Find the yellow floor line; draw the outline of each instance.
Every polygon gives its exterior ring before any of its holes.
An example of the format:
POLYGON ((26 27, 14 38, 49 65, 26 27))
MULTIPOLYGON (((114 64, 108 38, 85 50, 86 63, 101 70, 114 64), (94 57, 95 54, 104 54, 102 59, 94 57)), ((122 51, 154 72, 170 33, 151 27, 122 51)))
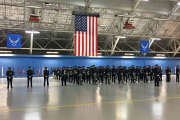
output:
POLYGON ((16 108, 4 109, 0 109, 0 112, 10 112, 25 111, 38 110, 42 109, 40 110, 47 109, 60 109, 65 108, 80 107, 84 107, 93 105, 104 104, 104 105, 109 104, 115 104, 130 103, 138 103, 151 101, 158 100, 160 101, 164 99, 169 100, 173 100, 180 99, 180 96, 175 96, 173 97, 159 98, 157 98, 153 97, 155 98, 140 99, 128 100, 112 101, 96 102, 92 103, 82 104, 68 104, 64 105, 50 106, 45 106, 30 108, 31 107, 23 108, 16 108))

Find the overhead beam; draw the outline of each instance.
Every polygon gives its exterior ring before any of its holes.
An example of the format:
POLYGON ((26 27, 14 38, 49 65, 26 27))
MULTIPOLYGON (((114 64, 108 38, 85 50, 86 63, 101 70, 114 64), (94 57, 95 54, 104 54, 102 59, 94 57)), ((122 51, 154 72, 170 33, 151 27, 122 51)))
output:
MULTIPOLYGON (((73 49, 45 49, 37 48, 33 48, 33 50, 38 51, 70 51, 71 52, 75 50, 73 49)), ((171 51, 166 51, 168 52, 160 51, 151 51, 148 53, 153 53, 168 54, 172 54, 175 52, 171 51)), ((122 53, 140 53, 140 51, 116 51, 116 50, 113 52, 122 53)), ((28 50, 31 48, 16 48, 14 49, 9 49, 7 50, 28 50)), ((98 50, 98 52, 112 52, 112 50, 98 50)), ((8 49, 6 47, 0 47, 0 49, 6 49, 6 50, 8 49)), ((176 52, 179 53, 180 53, 180 52, 176 52)))
POLYGON ((152 41, 152 37, 149 41, 150 41, 149 46, 150 49, 154 41, 153 39, 152 41))
POLYGON ((173 56, 176 56, 178 52, 180 49, 180 43, 178 47, 176 50, 175 49, 173 56))
POLYGON ((133 8, 133 11, 137 8, 142 0, 137 0, 133 8))
POLYGON ((111 55, 113 55, 116 47, 120 39, 120 36, 118 36, 115 42, 115 43, 112 48, 111 55))

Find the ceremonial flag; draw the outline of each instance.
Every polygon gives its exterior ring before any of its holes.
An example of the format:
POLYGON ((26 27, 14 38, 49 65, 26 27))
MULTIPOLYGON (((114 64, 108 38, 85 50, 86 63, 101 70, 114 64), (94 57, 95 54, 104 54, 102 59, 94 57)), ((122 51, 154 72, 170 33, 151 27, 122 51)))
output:
POLYGON ((75 56, 97 56, 97 31, 98 33, 97 26, 97 17, 93 16, 86 16, 76 15, 75 18, 75 47, 74 45, 75 51, 75 56))
POLYGON ((141 40, 140 43, 140 53, 148 53, 149 51, 149 41, 147 40, 148 41, 144 40, 141 40))
POLYGON ((44 67, 42 67, 42 77, 44 73, 44 67))
POLYGON ((20 34, 7 34, 7 48, 21 48, 21 41, 22 35, 20 34))
POLYGON ((18 66, 18 76, 20 76, 20 68, 18 66))
POLYGON ((40 76, 40 67, 38 71, 38 76, 40 76))
POLYGON ((23 77, 25 73, 24 67, 23 70, 23 77))

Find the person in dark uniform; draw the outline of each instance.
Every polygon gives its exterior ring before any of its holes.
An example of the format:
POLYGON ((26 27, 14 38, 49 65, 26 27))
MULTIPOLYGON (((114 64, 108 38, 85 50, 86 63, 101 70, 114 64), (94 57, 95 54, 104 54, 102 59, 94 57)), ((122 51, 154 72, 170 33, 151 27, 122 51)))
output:
POLYGON ((154 78, 153 75, 154 77, 153 71, 154 67, 152 66, 150 66, 150 81, 153 81, 154 79, 154 78))
POLYGON ((128 78, 128 70, 126 66, 124 66, 123 69, 123 82, 124 80, 127 84, 128 80, 127 82, 128 78))
POLYGON ((129 69, 129 71, 131 83, 135 83, 135 70, 134 66, 131 66, 129 69))
POLYGON ((9 90, 9 83, 11 86, 11 88, 13 88, 12 83, 14 73, 11 69, 11 67, 8 67, 8 69, 6 73, 7 79, 7 87, 9 90))
POLYGON ((90 71, 90 67, 87 67, 86 71, 86 75, 87 83, 90 84, 91 84, 90 71))
POLYGON ((104 68, 105 67, 101 66, 99 72, 100 81, 103 85, 104 81, 104 68))
POLYGON ((121 66, 118 67, 118 73, 117 71, 118 77, 118 83, 119 85, 122 81, 123 83, 123 67, 121 66))
POLYGON ((155 82, 154 80, 155 86, 159 86, 160 76, 160 67, 157 65, 156 64, 153 70, 154 78, 155 82))
POLYGON ((171 81, 171 69, 168 67, 167 66, 166 73, 166 81, 169 82, 171 81))
POLYGON ((29 89, 29 81, 31 85, 31 89, 32 87, 32 80, 34 72, 33 71, 31 67, 29 65, 27 72, 27 86, 29 89))
POLYGON ((46 66, 43 72, 44 78, 44 88, 46 83, 47 81, 47 86, 49 86, 49 71, 47 67, 46 66))
POLYGON ((106 66, 105 71, 105 84, 110 84, 110 67, 108 66, 106 66))
POLYGON ((162 73, 163 75, 162 71, 162 67, 160 66, 159 65, 160 69, 160 81, 162 81, 162 73))
POLYGON ((57 79, 60 80, 61 80, 61 68, 58 68, 57 71, 57 79))
POLYGON ((62 86, 66 85, 64 86, 66 86, 67 78, 67 68, 63 67, 62 70, 62 80, 61 78, 62 86))
POLYGON ((180 83, 179 82, 179 74, 180 70, 178 64, 176 67, 176 82, 180 83))
POLYGON ((111 76, 112 74, 112 83, 115 83, 116 75, 116 69, 114 65, 112 67, 111 73, 112 71, 111 76))
POLYGON ((69 82, 71 82, 72 84, 73 80, 73 68, 71 66, 69 69, 69 82))
POLYGON ((148 79, 147 76, 148 78, 148 73, 147 66, 144 66, 143 69, 143 77, 144 83, 148 83, 148 79))

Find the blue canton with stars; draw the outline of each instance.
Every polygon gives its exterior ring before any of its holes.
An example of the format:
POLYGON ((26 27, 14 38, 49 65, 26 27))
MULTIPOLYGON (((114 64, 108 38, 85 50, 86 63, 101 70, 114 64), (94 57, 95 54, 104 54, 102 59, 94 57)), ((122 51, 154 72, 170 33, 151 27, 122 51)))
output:
POLYGON ((78 31, 87 32, 87 16, 82 16, 76 15, 75 18, 75 31, 78 31))

